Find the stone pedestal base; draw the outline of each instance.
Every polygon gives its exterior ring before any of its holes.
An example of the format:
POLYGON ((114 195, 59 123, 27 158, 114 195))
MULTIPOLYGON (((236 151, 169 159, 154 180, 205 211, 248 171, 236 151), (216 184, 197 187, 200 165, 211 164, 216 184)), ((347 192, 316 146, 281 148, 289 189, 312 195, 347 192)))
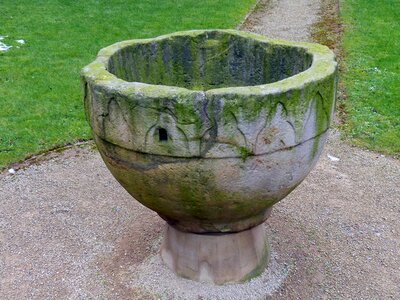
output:
POLYGON ((197 234, 180 231, 168 225, 167 229, 161 250, 161 255, 162 259, 170 269, 180 276, 198 281, 220 284, 245 281, 262 273, 268 263, 269 255, 269 250, 263 224, 238 233, 216 234, 197 234))

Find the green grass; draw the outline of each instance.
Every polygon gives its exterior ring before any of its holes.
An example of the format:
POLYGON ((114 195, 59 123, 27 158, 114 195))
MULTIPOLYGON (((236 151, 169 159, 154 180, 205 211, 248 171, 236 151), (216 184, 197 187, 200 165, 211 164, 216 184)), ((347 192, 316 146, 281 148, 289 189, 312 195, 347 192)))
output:
POLYGON ((343 0, 341 12, 345 26, 345 33, 343 37, 343 45, 345 57, 345 71, 343 77, 344 85, 347 96, 345 107, 346 111, 346 125, 344 125, 344 131, 357 145, 381 152, 398 156, 400 152, 400 12, 400 1, 396 0, 343 0))
POLYGON ((0 0, 0 36, 9 36, 1 42, 15 47, 6 52, 0 52, 0 169, 12 163, 23 159, 32 154, 45 151, 60 145, 91 137, 83 112, 79 76, 80 69, 93 60, 99 49, 121 40, 150 37, 181 30, 215 28, 233 28, 247 12, 255 0, 134 0, 87 0, 83 1, 53 0, 0 0), (17 39, 24 39, 27 44, 18 46, 17 39))

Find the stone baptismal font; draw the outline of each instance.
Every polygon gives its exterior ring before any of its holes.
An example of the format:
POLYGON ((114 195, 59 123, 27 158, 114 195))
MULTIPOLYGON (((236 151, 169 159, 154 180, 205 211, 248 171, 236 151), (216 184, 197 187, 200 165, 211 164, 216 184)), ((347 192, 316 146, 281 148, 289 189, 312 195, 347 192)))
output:
POLYGON ((334 108, 337 77, 337 65, 334 55, 327 47, 315 44, 274 40, 259 35, 230 30, 198 30, 175 33, 155 38, 124 41, 102 49, 95 60, 82 70, 85 112, 99 151, 108 168, 121 185, 139 202, 158 213, 168 224, 161 250, 161 258, 169 268, 182 277, 218 284, 245 281, 262 273, 268 263, 269 247, 263 224, 270 214, 272 206, 290 193, 307 175, 316 163, 326 140, 334 108))

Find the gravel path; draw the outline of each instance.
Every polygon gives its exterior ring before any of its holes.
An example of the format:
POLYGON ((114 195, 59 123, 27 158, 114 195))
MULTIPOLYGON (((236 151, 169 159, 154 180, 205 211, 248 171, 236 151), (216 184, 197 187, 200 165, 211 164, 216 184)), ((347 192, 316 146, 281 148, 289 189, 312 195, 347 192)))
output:
POLYGON ((261 0, 258 5, 259 9, 252 13, 242 27, 241 30, 249 31, 268 36, 272 38, 278 38, 297 41, 305 41, 310 40, 310 28, 318 19, 318 14, 320 7, 320 0, 261 0))
MULTIPOLYGON (((266 227, 272 249, 272 261, 269 269, 255 281, 241 285, 214 287, 177 278, 163 267, 157 255, 164 225, 159 217, 132 199, 111 176, 98 155, 90 145, 74 147, 44 162, 17 171, 15 175, 0 174, 0 299, 269 299, 400 299, 400 293, 400 200, 400 161, 351 147, 341 141, 337 132, 333 132, 317 166, 300 186, 284 200, 276 205, 266 227)), ((319 4, 316 0, 274 1, 252 14, 246 25, 246 29, 282 37, 307 39, 309 24, 315 21, 319 4)))

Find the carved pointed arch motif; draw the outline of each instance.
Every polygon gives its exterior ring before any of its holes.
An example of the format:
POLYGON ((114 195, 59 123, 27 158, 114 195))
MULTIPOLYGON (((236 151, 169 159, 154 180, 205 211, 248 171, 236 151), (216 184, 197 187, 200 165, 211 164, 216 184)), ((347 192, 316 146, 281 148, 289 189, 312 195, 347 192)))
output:
POLYGON ((324 102, 324 98, 320 91, 317 91, 314 96, 310 102, 305 115, 303 125, 301 142, 304 142, 313 138, 321 134, 326 131, 329 127, 330 123, 330 114, 326 110, 324 102))
POLYGON ((288 112, 283 102, 278 102, 268 117, 268 121, 262 129, 258 132, 255 144, 254 153, 258 155, 269 153, 282 149, 294 146, 295 144, 295 129, 288 117, 288 112))
POLYGON ((156 153, 163 155, 169 155, 172 153, 179 156, 191 156, 189 141, 187 134, 183 128, 179 125, 178 118, 170 109, 165 109, 159 112, 156 122, 149 127, 146 132, 145 137, 145 147, 144 145, 145 152, 156 153), (160 129, 166 134, 167 138, 165 139, 160 139, 160 129))

